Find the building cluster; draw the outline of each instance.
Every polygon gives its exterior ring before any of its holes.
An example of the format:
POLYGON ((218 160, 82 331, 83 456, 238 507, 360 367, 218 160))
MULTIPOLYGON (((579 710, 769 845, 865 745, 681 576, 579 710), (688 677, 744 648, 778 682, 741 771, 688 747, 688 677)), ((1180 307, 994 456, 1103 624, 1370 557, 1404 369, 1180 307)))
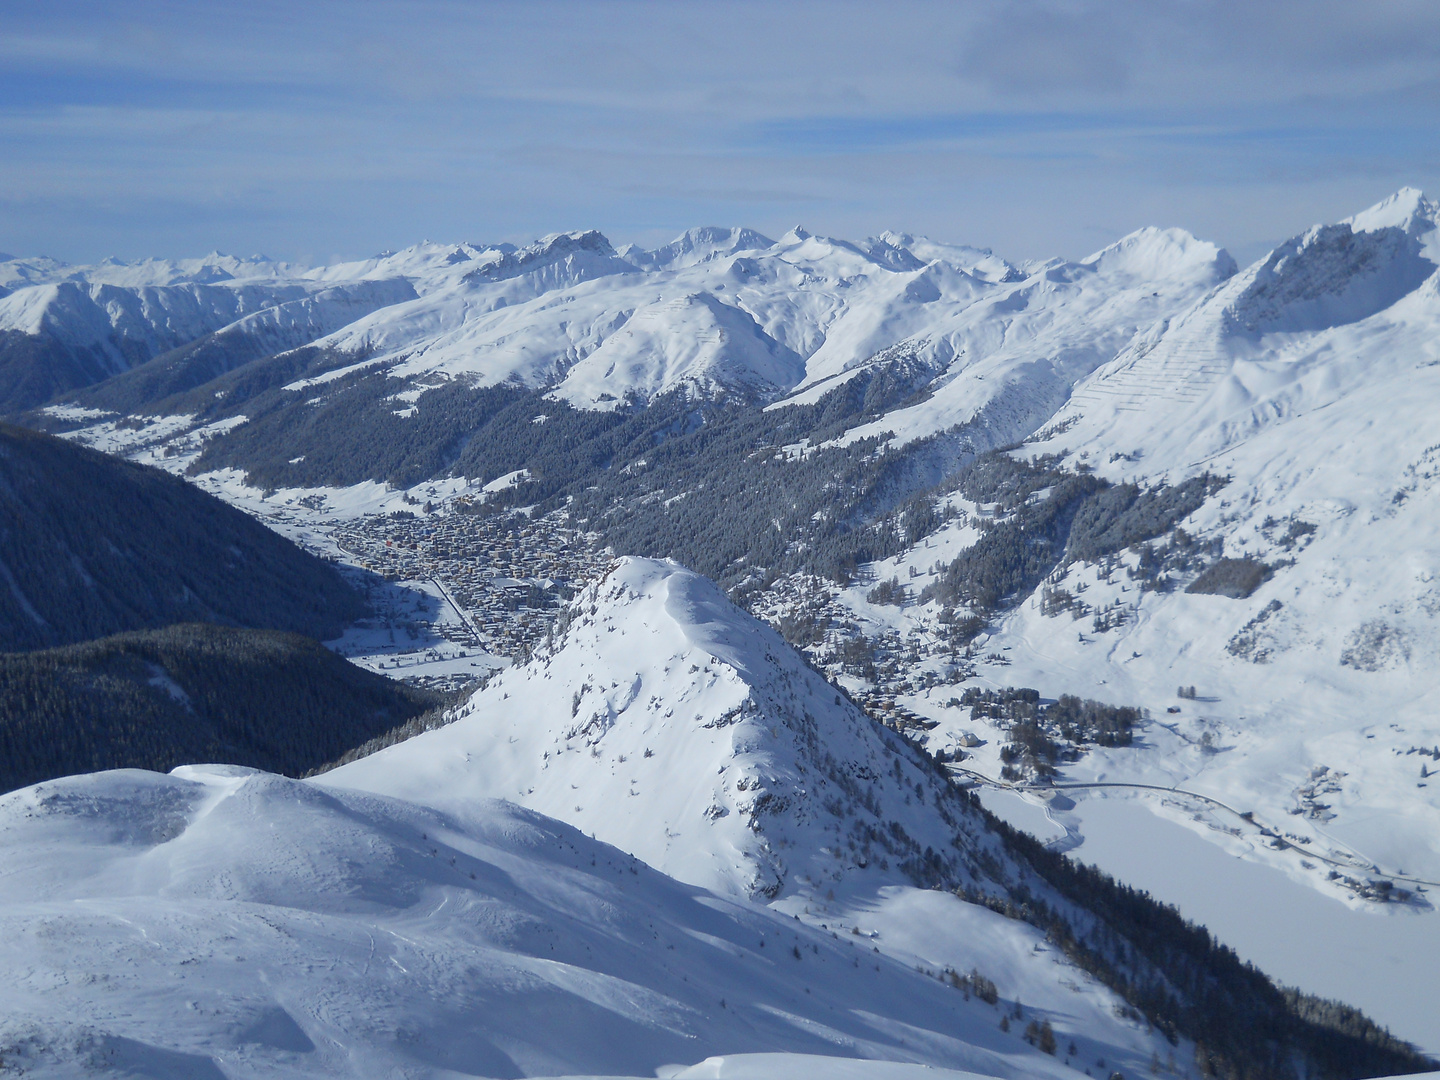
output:
MULTIPOLYGON (((751 611, 785 635, 827 679, 845 688, 851 699, 872 717, 906 737, 918 740, 939 722, 916 712, 901 699, 914 698, 939 685, 956 685, 974 676, 976 656, 960 652, 923 626, 910 621, 903 634, 893 627, 866 635, 833 586, 811 575, 797 574, 777 578, 768 589, 752 598, 751 611)), ((1001 656, 986 659, 1003 663, 1001 656)))
POLYGON ((604 572, 610 556, 596 549, 593 538, 565 525, 562 512, 531 520, 523 514, 465 514, 413 516, 404 513, 361 517, 337 526, 331 535, 347 560, 390 581, 432 582, 457 618, 441 620, 432 629, 455 643, 510 657, 523 652, 543 638, 559 609, 581 585, 604 572))

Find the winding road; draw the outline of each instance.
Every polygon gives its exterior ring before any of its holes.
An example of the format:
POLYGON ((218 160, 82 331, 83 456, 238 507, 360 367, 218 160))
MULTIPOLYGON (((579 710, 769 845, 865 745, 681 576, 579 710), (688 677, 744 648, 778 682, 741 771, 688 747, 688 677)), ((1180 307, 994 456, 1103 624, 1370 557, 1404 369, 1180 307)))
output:
MULTIPOLYGON (((1286 838, 1276 830, 1255 819, 1253 813, 1239 810, 1213 797, 1176 787, 1130 782, 1059 782, 1041 787, 1013 784, 952 764, 948 767, 953 774, 961 774, 985 785, 1022 794, 1050 791, 1108 788, 1134 789, 1188 797, 1205 803, 1229 813, 1271 841, 1271 846, 1278 849, 1289 848, 1304 856, 1337 868, 1373 874, 1391 881, 1440 888, 1440 881, 1433 881, 1404 874, 1387 872, 1371 861, 1356 856, 1348 859, 1322 854, 1286 838)), ((1077 835, 1073 829, 1052 817, 1046 805, 1047 818, 1066 833, 1066 837, 1056 842, 1061 850, 1069 850, 1079 844, 1068 842, 1077 835)))

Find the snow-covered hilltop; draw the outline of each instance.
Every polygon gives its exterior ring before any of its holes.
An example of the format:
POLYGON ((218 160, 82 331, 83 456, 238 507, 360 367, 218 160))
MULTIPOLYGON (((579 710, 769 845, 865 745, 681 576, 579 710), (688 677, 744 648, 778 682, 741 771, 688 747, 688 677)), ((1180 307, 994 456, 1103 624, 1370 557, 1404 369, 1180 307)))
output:
MULTIPOLYGON (((198 767, 167 776, 128 770, 60 780, 0 797, 0 960, 8 976, 0 990, 0 1048, 6 1069, 27 1076, 265 1077, 652 1075, 718 1055, 817 1054, 973 1070, 988 1077, 1063 1077, 1074 1072, 1063 1061, 997 1029, 996 1018, 1023 991, 1028 1017, 1076 1022, 1077 1053, 1134 1070, 1168 1044, 1109 1013, 1105 994, 1051 991, 1057 1011, 1045 1009, 1029 980, 1054 982, 1059 969, 1045 959, 1007 980, 1004 1005, 992 1006, 873 948, 868 937, 832 935, 765 908, 728 901, 676 883, 617 850, 515 805, 479 799, 451 813, 230 767, 198 767)), ((1040 936, 981 911, 968 929, 989 934, 996 956, 1026 954, 1040 936)), ((853 1063, 857 1080, 892 1076, 853 1063)))
POLYGON ((771 899, 798 891, 819 895, 857 874, 876 884, 978 883, 964 865, 993 842, 948 782, 897 737, 874 723, 801 660, 775 631, 737 609, 711 582, 670 562, 623 558, 604 578, 581 593, 555 642, 528 664, 502 673, 467 703, 462 720, 331 772, 321 782, 441 805, 473 797, 505 798, 569 822, 680 879, 720 893, 771 899))

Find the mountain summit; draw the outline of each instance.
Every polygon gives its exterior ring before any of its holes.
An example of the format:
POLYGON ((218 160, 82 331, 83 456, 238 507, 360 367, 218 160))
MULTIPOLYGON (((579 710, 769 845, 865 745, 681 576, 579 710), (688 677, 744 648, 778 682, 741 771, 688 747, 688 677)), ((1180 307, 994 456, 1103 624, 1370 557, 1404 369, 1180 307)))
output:
POLYGON ((876 724, 805 664, 775 631, 739 610, 708 580, 667 561, 626 558, 578 597, 552 642, 527 664, 503 673, 470 700, 460 721, 328 773, 321 782, 441 805, 479 797, 503 797, 569 822, 673 876, 718 892, 774 898, 798 887, 822 891, 843 878, 861 875, 873 883, 974 882, 959 852, 979 850, 984 826, 936 769, 897 736, 876 724))

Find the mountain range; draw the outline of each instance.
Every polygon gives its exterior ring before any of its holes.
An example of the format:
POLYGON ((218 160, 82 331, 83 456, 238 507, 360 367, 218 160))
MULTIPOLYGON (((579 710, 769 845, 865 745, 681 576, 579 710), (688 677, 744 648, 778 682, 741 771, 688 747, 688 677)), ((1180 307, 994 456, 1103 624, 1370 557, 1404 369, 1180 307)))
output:
MULTIPOLYGON (((0 261, 0 389, 12 417, 97 449, 169 470, 320 545, 359 515, 561 517, 619 560, 566 604, 544 643, 477 691, 449 724, 301 783, 222 766, 65 779, 4 796, 7 920, 53 929, 10 946, 28 977, 12 989, 0 1056, 39 1069, 106 1067, 184 1075, 410 1070, 418 1074, 654 1073, 731 1052, 885 1058, 991 1075, 1376 1075, 1426 1064, 1334 997, 1361 1006, 1433 1054, 1438 984, 1425 959, 1440 880, 1440 808, 1427 781, 1440 753, 1436 692, 1435 423, 1440 397, 1440 207, 1408 188, 1352 218, 1307 230, 1247 267, 1182 230, 1143 229, 1082 260, 1017 261, 895 232, 854 243, 793 230, 775 241, 746 229, 694 229, 659 249, 616 248, 597 232, 556 233, 529 245, 427 244, 353 263, 311 269, 255 257, 69 267, 42 258, 0 261), (1395 932, 1394 951, 1344 966, 1286 919, 1294 888, 1395 932), (99 948, 108 974, 164 936, 128 988, 153 1006, 113 1023, 103 989, 69 990, 54 973, 99 948), (1215 879, 1175 894, 1180 848, 1192 837, 1274 873, 1257 897, 1215 879), (1187 914, 1203 903, 1214 935, 1320 998, 1282 990, 1172 910, 1063 855, 1153 875, 1140 883, 1187 914), (790 964, 831 964, 824 987, 760 950, 783 925, 790 964), (299 847, 235 844, 261 821, 283 819, 299 847), (558 1042, 506 1011, 538 993, 526 1014, 572 1018, 558 1042), (189 955, 205 987, 183 1005, 171 973, 189 955), (165 1028, 172 1006, 197 1014, 178 1036, 165 1028)), ((797 1059, 714 1064, 714 1075, 782 1075, 797 1059)))

